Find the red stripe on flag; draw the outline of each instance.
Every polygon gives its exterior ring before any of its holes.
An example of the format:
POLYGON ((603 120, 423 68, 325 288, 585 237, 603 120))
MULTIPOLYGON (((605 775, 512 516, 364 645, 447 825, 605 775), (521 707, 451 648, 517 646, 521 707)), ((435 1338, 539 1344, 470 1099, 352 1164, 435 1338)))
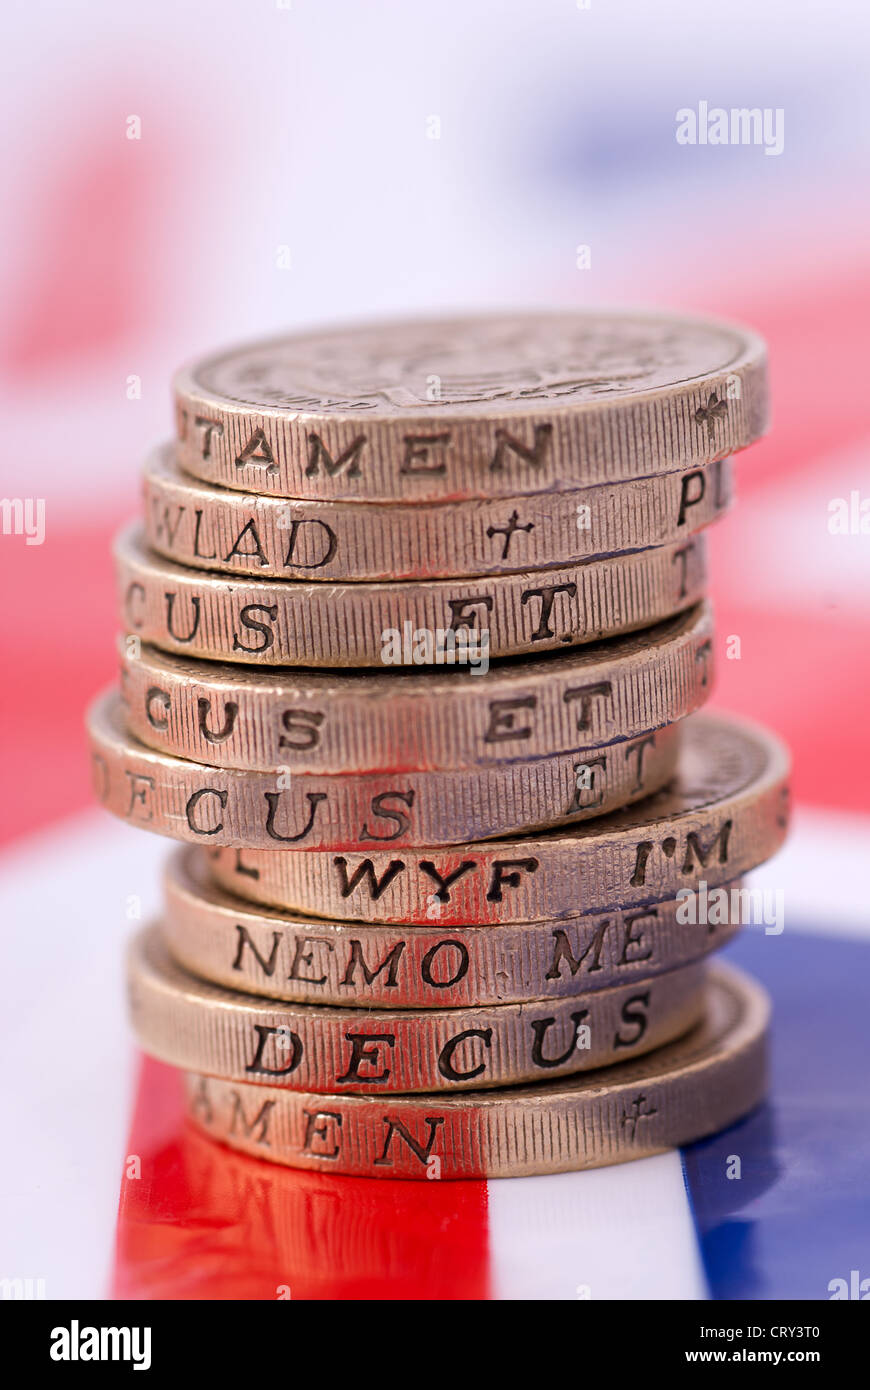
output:
POLYGON ((856 626, 838 618, 816 619, 783 611, 774 615, 729 605, 726 598, 717 602, 717 680, 714 702, 717 706, 771 727, 790 745, 794 767, 792 785, 795 801, 845 811, 870 811, 867 773, 870 763, 870 726, 866 719, 866 691, 870 682, 870 625, 856 626), (740 635, 741 659, 732 662, 724 657, 728 634, 740 635))
POLYGON ((0 649, 4 653, 0 734, 0 758, 9 787, 15 788, 15 796, 0 799, 0 842, 33 831, 93 803, 83 724, 85 709, 96 693, 116 677, 115 636, 118 630, 110 545, 117 521, 109 519, 67 531, 50 522, 43 546, 26 546, 23 536, 0 537, 0 590, 6 598, 0 609, 0 649))
POLYGON ((767 342, 770 367, 772 420, 770 435, 753 447, 740 474, 741 495, 748 498, 754 489, 777 480, 785 486, 805 468, 867 436, 867 323, 870 318, 870 259, 860 264, 834 268, 830 276, 803 279, 796 293, 790 280, 786 291, 779 283, 769 293, 761 283, 752 286, 751 297, 744 304, 730 292, 724 299, 721 291, 709 302, 692 304, 694 311, 734 318, 751 325, 767 342))
POLYGON ((123 1179, 112 1295, 118 1299, 299 1300, 478 1300, 490 1297, 486 1182, 411 1182, 341 1177, 296 1171, 236 1154, 199 1134, 186 1122, 179 1076, 170 1068, 146 1058, 143 1066, 127 1153, 141 1160, 141 1177, 123 1179))

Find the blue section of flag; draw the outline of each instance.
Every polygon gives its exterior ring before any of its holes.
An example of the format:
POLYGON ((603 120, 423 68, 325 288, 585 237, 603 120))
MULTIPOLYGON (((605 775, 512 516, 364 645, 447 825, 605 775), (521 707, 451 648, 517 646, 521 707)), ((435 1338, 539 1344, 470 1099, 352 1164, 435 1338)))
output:
POLYGON ((712 1298, 719 1299, 830 1299, 830 1282, 840 1279, 855 1292, 870 1275, 870 1012, 868 1006, 870 943, 788 933, 768 937, 758 930, 746 931, 724 954, 763 982, 773 997, 772 1080, 769 1102, 737 1126, 683 1151, 684 1170, 712 1298), (741 1177, 728 1178, 735 1157, 740 1160, 741 1177))

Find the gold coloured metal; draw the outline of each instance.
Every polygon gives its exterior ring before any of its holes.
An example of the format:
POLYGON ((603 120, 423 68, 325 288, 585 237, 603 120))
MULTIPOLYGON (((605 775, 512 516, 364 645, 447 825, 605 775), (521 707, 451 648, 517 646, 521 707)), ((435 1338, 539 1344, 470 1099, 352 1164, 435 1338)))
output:
POLYGON ((132 1022, 141 1046, 152 1055, 175 1066, 221 1077, 319 1092, 427 1092, 501 1086, 553 1078, 614 1063, 661 1046, 694 1026, 703 1014, 705 962, 697 962, 663 974, 579 996, 452 1009, 367 1011, 298 1004, 239 993, 196 979, 173 962, 156 927, 150 927, 133 939, 128 959, 128 983, 132 1022))
MULTIPOLYGON (((167 868, 161 934, 173 958, 191 974, 233 990, 307 1004, 328 1004, 364 1008, 451 1008, 573 996, 656 975, 696 961, 726 943, 739 930, 739 911, 723 921, 692 923, 684 902, 669 901, 555 921, 491 926, 439 926, 437 911, 426 926, 385 926, 312 918, 252 905, 221 890, 210 881, 201 858, 190 848, 173 855, 167 868)), ((727 888, 741 890, 740 880, 727 888)))
POLYGON ((572 1078, 528 1087, 435 1095, 377 1096, 321 1095, 191 1074, 186 1079, 190 1117, 204 1132, 236 1149, 273 1162, 336 1174, 425 1180, 523 1176, 571 1171, 631 1160, 696 1141, 735 1122, 761 1102, 767 1086, 767 1038, 770 1008, 766 992, 742 973, 718 963, 710 966, 703 1018, 693 1030, 645 1056, 572 1078))
POLYGON ((524 313, 360 325, 295 335, 220 352, 184 367, 175 378, 179 463, 188 473, 239 490, 304 499, 419 502, 502 497, 644 477, 722 458, 758 438, 767 424, 766 351, 757 334, 736 325, 662 314, 589 311, 524 313))
POLYGON ((125 636, 118 641, 127 728, 143 743, 162 752, 220 767, 297 772, 381 772, 385 769, 446 770, 539 758, 630 738, 679 720, 698 709, 709 695, 714 679, 712 611, 706 603, 644 632, 537 658, 498 663, 482 675, 465 667, 385 672, 362 671, 266 670, 204 662, 166 653, 125 636))

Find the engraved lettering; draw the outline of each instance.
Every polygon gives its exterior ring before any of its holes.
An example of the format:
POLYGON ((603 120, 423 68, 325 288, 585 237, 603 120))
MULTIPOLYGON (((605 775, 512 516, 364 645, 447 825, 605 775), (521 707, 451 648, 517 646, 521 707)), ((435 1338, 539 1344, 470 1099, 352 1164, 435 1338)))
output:
POLYGON ((659 1113, 655 1107, 648 1108, 648 1100, 645 1095, 641 1094, 631 1101, 631 1111, 623 1111, 621 1122, 632 1140, 636 1137, 638 1121, 651 1117, 659 1113))
POLYGON ((144 619, 141 615, 141 609, 145 607, 147 595, 144 587, 141 583, 133 581, 129 584, 125 593, 124 604, 125 613, 129 625, 135 628, 139 628, 143 625, 144 619), (134 614, 134 601, 140 605, 140 615, 138 622, 134 614))
POLYGON ((255 521, 252 517, 245 525, 238 534, 231 549, 224 558, 226 564, 236 556, 247 559, 256 558, 261 567, 268 565, 268 560, 262 545, 255 521), (242 541, 248 535, 252 544, 251 548, 242 549, 242 541))
POLYGON ((219 439, 223 437, 224 430, 222 422, 203 416, 197 415, 194 420, 195 427, 201 431, 201 448, 200 453, 203 460, 211 458, 211 448, 213 435, 219 439))
POLYGON ((609 700, 612 696, 612 684, 609 680, 570 689, 564 692, 563 699, 565 703, 570 703, 574 700, 580 699, 580 709, 576 724, 577 731, 588 731, 592 724, 591 716, 592 700, 596 697, 601 697, 609 700))
POLYGON ((298 1035, 285 1026, 271 1026, 256 1024, 253 1029, 257 1036, 257 1046, 254 1058, 245 1068, 246 1073, 267 1076, 289 1075, 300 1065, 303 1054, 303 1045, 298 1035), (269 1040, 280 1035, 282 1051, 289 1050, 290 1056, 285 1066, 271 1067, 264 1062, 264 1053, 269 1040))
POLYGON ((351 1081, 369 1083, 385 1081, 391 1076, 391 1068, 384 1066, 381 1071, 364 1075, 360 1073, 360 1067, 364 1062, 373 1065, 380 1064, 382 1060, 377 1049, 381 1045, 391 1049, 395 1046, 395 1036, 389 1033, 371 1034, 349 1032, 345 1034, 346 1040, 351 1043, 352 1052, 346 1073, 335 1079, 339 1085, 351 1081))
POLYGON ((492 1028, 485 1029, 468 1029, 457 1034, 446 1043, 439 1054, 438 1063, 438 1071, 446 1080, 459 1081, 469 1080, 481 1075, 486 1069, 486 1059, 478 1064, 463 1071, 454 1066, 453 1059, 456 1050, 465 1042, 473 1038, 479 1038, 486 1050, 491 1050, 492 1028))
POLYGON ((572 582, 558 585, 544 586, 537 589, 526 590, 521 595, 521 603, 524 607, 532 598, 540 598, 541 606, 538 627, 529 635, 532 642, 554 637, 556 632, 550 627, 549 622, 551 616, 556 595, 562 593, 566 594, 571 598, 575 598, 577 591, 577 585, 572 582))
POLYGON ((154 790, 155 783, 153 777, 124 770, 130 786, 130 796, 126 816, 132 816, 137 802, 142 808, 142 813, 138 818, 145 821, 150 821, 153 817, 153 812, 150 806, 149 799, 154 790))
POLYGON ((145 713, 149 725, 157 731, 164 732, 169 728, 169 712, 171 704, 171 699, 169 693, 157 686, 153 686, 148 689, 145 698, 145 713), (152 708, 156 701, 165 712, 162 718, 155 715, 152 708))
POLYGON ((254 940, 245 926, 237 923, 236 928, 238 940, 237 951, 232 966, 233 971, 243 971, 244 954, 246 945, 255 958, 259 967, 267 977, 271 978, 276 968, 278 952, 281 938, 281 933, 277 931, 272 932, 272 947, 269 956, 265 958, 261 956, 254 940))
POLYGON ((108 799, 110 788, 110 778, 107 764, 105 758, 94 750, 91 756, 91 768, 93 789, 97 798, 101 803, 105 803, 108 799))
POLYGON ((191 830, 196 834, 204 836, 210 836, 221 832, 225 828, 222 820, 212 829, 202 828, 195 823, 194 814, 200 802, 206 797, 211 796, 216 797, 222 810, 226 808, 228 796, 228 791, 207 787, 202 788, 191 794, 186 804, 186 819, 191 830))
POLYGON ((504 535, 504 540, 502 552, 500 559, 505 560, 508 556, 510 542, 515 532, 520 531, 528 533, 534 528, 534 523, 520 524, 518 512, 514 509, 505 527, 488 526, 486 532, 487 537, 491 538, 497 534, 504 535))
POLYGON ((449 631, 457 631, 464 628, 476 629, 478 625, 478 614, 468 611, 475 608, 479 608, 488 613, 492 611, 494 600, 491 596, 486 595, 473 599, 452 599, 446 600, 451 611, 449 631))
POLYGON ((210 701, 202 696, 197 702, 199 732, 206 741, 212 744, 219 744, 227 741, 232 735, 238 713, 238 704, 233 701, 227 701, 224 708, 224 723, 222 729, 213 731, 209 729, 207 722, 210 706, 210 701))
POLYGON ((490 471, 499 471, 503 469, 508 451, 536 469, 542 467, 546 460, 553 432, 552 424, 541 424, 534 427, 533 436, 533 443, 531 447, 502 428, 495 430, 496 447, 490 465, 490 471))
POLYGON ((623 1023, 637 1029, 633 1037, 623 1037, 620 1031, 615 1034, 613 1049, 634 1046, 641 1040, 647 1029, 647 1018, 646 1011, 649 1007, 650 999, 650 991, 648 990, 641 994, 635 995, 626 1000, 622 1007, 621 1016, 623 1023))
POLYGON ((635 945, 642 946, 644 939, 642 933, 635 935, 632 930, 635 924, 645 918, 658 920, 658 908, 650 907, 627 915, 624 920, 624 930, 622 951, 619 961, 620 966, 650 959, 653 955, 652 946, 644 953, 629 954, 630 946, 635 945))
POLYGON ((186 508, 180 504, 176 506, 176 516, 174 524, 170 522, 170 508, 168 504, 162 504, 157 497, 152 497, 152 512, 154 519, 154 531, 157 539, 170 546, 174 544, 176 534, 186 508))
POLYGON ((604 918, 595 930, 589 943, 576 957, 572 951, 567 931, 563 929, 553 930, 554 950, 551 966, 545 977, 548 981, 560 978, 562 961, 566 962, 573 977, 577 974, 586 958, 592 953, 592 961, 587 973, 594 973, 602 968, 600 958, 606 934, 612 924, 610 918, 604 918))
MULTIPOLYGON (((607 755, 603 753, 600 757, 583 759, 574 764, 575 782, 573 797, 564 814, 569 815, 580 809, 586 809, 602 805, 604 797, 604 786, 602 785, 595 800, 581 801, 581 787, 579 777, 575 777, 580 770, 600 768, 604 774, 607 768, 607 755)), ((583 786, 582 790, 596 791, 596 780, 594 771, 590 771, 589 788, 583 786)))
POLYGON ((359 454, 367 440, 365 435, 358 435, 334 460, 318 434, 311 432, 308 436, 309 455, 306 470, 306 477, 317 476, 321 462, 325 471, 332 478, 345 467, 348 477, 358 477, 361 473, 359 465, 359 454))
POLYGON ((373 982, 385 969, 388 973, 384 984, 384 988, 395 988, 397 984, 398 970, 401 959, 407 944, 402 940, 386 955, 381 963, 370 970, 364 958, 362 942, 356 938, 349 941, 350 955, 345 974, 341 982, 344 985, 355 985, 356 967, 360 967, 367 985, 371 986, 373 982))
POLYGON ((208 555, 200 551, 200 537, 202 521, 204 513, 202 509, 195 509, 195 515, 196 519, 195 524, 193 553, 196 558, 211 559, 216 558, 216 552, 212 552, 208 555))
POLYGON ((278 748, 292 748, 298 750, 305 750, 318 746, 320 739, 319 728, 324 722, 325 714, 318 711, 288 709, 282 712, 281 725, 288 734, 298 731, 298 736, 295 740, 281 735, 278 741, 278 748))
POLYGON ((325 566, 332 560, 336 552, 338 543, 336 535, 332 528, 325 522, 316 518, 295 519, 291 521, 287 550, 283 561, 285 568, 294 565, 298 568, 317 568, 325 566), (306 562, 294 559, 296 544, 300 530, 304 526, 320 527, 324 534, 322 538, 325 547, 319 559, 306 562))
POLYGON ((683 476, 681 483, 680 500, 678 515, 678 526, 685 524, 687 513, 692 507, 697 505, 704 497, 706 489, 706 480, 703 470, 693 470, 683 476), (695 484, 695 488, 693 492, 693 484, 695 484))
POLYGON ((211 1127, 214 1121, 214 1112, 208 1092, 206 1077, 198 1077, 196 1088, 189 1098, 189 1113, 194 1116, 199 1116, 201 1123, 211 1127))
POLYGON ((314 825, 320 803, 327 800, 327 793, 306 793, 306 799, 309 805, 309 814, 306 824, 300 832, 294 835, 285 835, 278 832, 275 827, 275 817, 282 792, 267 792, 263 794, 269 809, 266 820, 266 831, 270 838, 283 843, 291 843, 298 842, 307 837, 314 825))
POLYGON ((702 664, 701 687, 706 688, 709 681, 709 672, 710 662, 712 655, 712 639, 707 639, 699 644, 695 652, 695 664, 702 664))
POLYGON ((250 1122, 246 1118, 241 1098, 238 1092, 234 1091, 232 1095, 233 1106, 228 1131, 228 1135, 234 1135, 240 1131, 245 1138, 252 1139, 261 1146, 269 1147, 268 1130, 275 1104, 275 1100, 265 1100, 250 1122), (259 1133, 254 1132, 259 1128, 259 1133))
POLYGON ((311 967, 314 959, 314 950, 306 949, 316 945, 323 945, 329 953, 335 948, 326 938, 312 937, 305 937, 297 940, 293 961, 287 978, 293 980, 300 980, 319 985, 326 983, 328 975, 314 976, 301 973, 301 966, 311 967))
POLYGON ((443 476, 446 472, 446 461, 430 460, 430 448, 450 446, 451 438, 450 432, 429 435, 405 435, 405 452, 400 468, 400 474, 422 474, 443 476))
POLYGON ((489 902, 499 902, 503 900, 502 888, 506 887, 515 888, 521 885, 520 873, 508 872, 505 870, 520 869, 533 874, 539 866, 539 861, 534 858, 518 860, 512 860, 494 861, 490 886, 486 896, 489 902))
POLYGON ((695 859, 699 867, 706 868, 711 855, 718 844, 718 863, 723 864, 728 863, 728 844, 733 823, 730 819, 723 823, 719 830, 705 847, 702 842, 698 833, 691 831, 686 835, 686 855, 681 869, 684 874, 693 871, 695 859))
POLYGON ((538 1067, 544 1069, 557 1067, 567 1063, 577 1048, 580 1027, 588 1016, 588 1009, 582 1009, 570 1015, 573 1025, 573 1035, 564 1053, 554 1058, 544 1057, 543 1047, 547 1032, 557 1022, 554 1016, 530 1021, 534 1036, 532 1051, 532 1062, 538 1067))
POLYGON ((347 860, 341 856, 336 856, 333 862, 338 871, 341 882, 339 891, 342 898, 347 899, 363 880, 367 881, 369 898, 373 901, 378 901, 397 875, 405 869, 404 861, 392 859, 379 880, 376 876, 373 863, 370 859, 363 859, 351 876, 348 875, 347 860))
POLYGON ((168 593, 164 595, 166 603, 166 623, 168 632, 177 642, 184 643, 192 642, 199 628, 201 613, 201 600, 198 596, 194 596, 191 601, 195 616, 191 630, 186 636, 175 632, 173 628, 173 612, 177 593, 168 593))
POLYGON ((242 607, 239 616, 242 626, 251 632, 257 632, 261 634, 264 640, 256 645, 249 646, 240 641, 238 634, 234 631, 233 638, 233 651, 260 652, 264 651, 274 646, 275 636, 271 626, 252 617, 253 613, 261 613, 266 615, 273 623, 277 621, 278 613, 278 605, 256 605, 250 604, 242 607))
POLYGON ((400 1137, 424 1167, 428 1161, 437 1135, 438 1127, 445 1124, 445 1118, 441 1116, 424 1117, 424 1122, 429 1128, 428 1142, 417 1141, 403 1122, 384 1115, 383 1122, 387 1127, 383 1149, 380 1156, 374 1160, 374 1166, 390 1166, 393 1160, 388 1155, 394 1134, 400 1137))
POLYGON ((708 441, 712 444, 715 434, 716 419, 727 419, 728 405, 726 399, 720 399, 715 391, 708 395, 707 405, 698 407, 694 417, 697 423, 704 424, 706 428, 708 441))
POLYGON ((647 748, 655 746, 655 735, 650 734, 625 750, 625 761, 629 763, 632 757, 637 757, 635 782, 631 788, 632 792, 640 791, 643 787, 643 768, 644 754, 647 748))
POLYGON ((695 549, 695 542, 691 541, 675 552, 672 557, 672 564, 679 564, 679 580, 678 599, 683 600, 688 594, 688 562, 695 549))
POLYGON ((469 952, 463 943, 454 939, 443 939, 430 948, 424 956, 421 965, 421 975, 425 983, 434 988, 447 988, 454 985, 464 978, 468 971, 469 965, 469 952), (458 953, 458 961, 452 975, 448 978, 441 980, 434 979, 433 966, 440 952, 453 949, 458 953))
POLYGON ((488 743, 530 738, 532 731, 531 724, 525 724, 517 729, 514 711, 520 709, 535 709, 537 705, 537 698, 533 696, 518 698, 489 701, 489 723, 484 740, 488 743))
POLYGON ((642 886, 646 880, 646 867, 654 845, 652 841, 638 842, 636 849, 635 866, 630 881, 631 886, 642 886))
MULTIPOLYGON (((235 860, 233 868, 233 873, 243 876, 249 877, 255 880, 259 880, 260 874, 259 870, 254 867, 246 865, 242 859, 242 851, 237 849, 234 856, 235 860)), ((219 854, 219 850, 211 851, 215 856, 219 854)))
POLYGON ((274 459, 273 453, 262 428, 256 428, 249 440, 235 460, 236 469, 242 469, 248 464, 263 465, 267 474, 274 475, 279 471, 274 459))
POLYGON ((413 789, 406 792, 391 791, 375 795, 370 802, 373 815, 395 823, 396 829, 390 834, 378 834, 368 829, 367 823, 363 824, 359 837, 362 840, 368 839, 382 841, 394 840, 407 832, 411 822, 410 816, 405 812, 391 808, 387 803, 392 798, 404 803, 409 809, 413 806, 415 795, 413 789))
POLYGON ((340 1131, 343 1119, 340 1113, 331 1111, 307 1111, 303 1111, 306 1122, 303 1152, 329 1159, 337 1157, 340 1149, 340 1133, 331 1134, 330 1130, 340 1131), (331 1148, 314 1149, 315 1140, 328 1144, 331 1140, 335 1140, 331 1148))
POLYGON ((449 887, 465 874, 476 867, 476 861, 469 861, 465 860, 452 872, 443 876, 435 867, 433 861, 420 861, 417 867, 437 884, 436 891, 432 896, 439 902, 446 903, 450 901, 449 887))

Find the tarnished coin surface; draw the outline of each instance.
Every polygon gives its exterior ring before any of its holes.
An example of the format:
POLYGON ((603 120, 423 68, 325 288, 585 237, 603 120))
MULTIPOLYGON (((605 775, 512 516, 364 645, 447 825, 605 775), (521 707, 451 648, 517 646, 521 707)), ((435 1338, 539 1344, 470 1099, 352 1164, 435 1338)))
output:
POLYGON ((186 1079, 190 1117, 204 1132, 232 1147, 270 1161, 332 1173, 427 1180, 519 1176, 570 1171, 630 1160, 693 1142, 734 1123, 762 1101, 767 1087, 767 1042, 770 1002, 761 987, 736 970, 717 963, 710 967, 702 1021, 683 1037, 644 1056, 573 1078, 528 1087, 446 1094, 393 1096, 324 1095, 189 1074, 186 1079))
POLYGON ((194 476, 246 491, 317 500, 424 501, 487 499, 642 477, 713 461, 747 445, 765 430, 767 418, 766 352, 758 335, 737 325, 661 314, 588 312, 519 313, 413 322, 379 323, 298 334, 212 354, 182 369, 175 378, 179 463, 194 476))
POLYGON ((658 1047, 693 1028, 703 1015, 706 962, 697 962, 667 973, 574 998, 452 1009, 368 1011, 296 1004, 237 993, 197 979, 173 963, 156 927, 148 928, 134 939, 127 961, 131 1017, 138 1040, 147 1052, 172 1065, 221 1077, 320 1092, 428 1092, 499 1086, 557 1077, 614 1063, 658 1047))
POLYGON ((437 904, 440 925, 535 921, 629 908, 676 897, 680 890, 723 885, 764 862, 782 845, 787 830, 789 755, 779 739, 762 728, 731 717, 701 712, 684 723, 677 774, 670 786, 637 805, 567 830, 544 831, 539 835, 405 853, 387 849, 350 854, 216 850, 208 855, 212 874, 229 891, 245 898, 318 916, 379 922, 427 924, 437 904))

